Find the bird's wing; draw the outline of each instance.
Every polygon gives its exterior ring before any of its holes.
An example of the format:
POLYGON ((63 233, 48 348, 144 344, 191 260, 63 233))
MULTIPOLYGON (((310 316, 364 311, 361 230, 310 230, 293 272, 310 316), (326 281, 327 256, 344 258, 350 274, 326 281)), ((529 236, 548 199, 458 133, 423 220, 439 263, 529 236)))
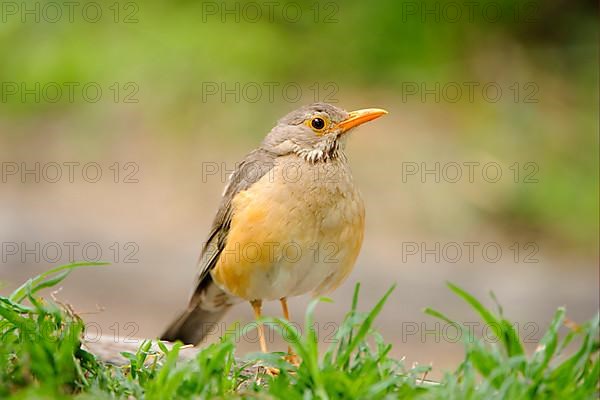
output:
POLYGON ((254 183, 259 180, 273 168, 276 155, 260 148, 248 154, 242 162, 238 165, 225 188, 220 206, 214 220, 198 264, 199 269, 197 285, 186 310, 172 323, 160 338, 171 341, 180 340, 187 344, 197 344, 209 333, 211 328, 221 317, 228 308, 235 302, 236 298, 227 294, 215 284, 209 272, 215 265, 226 243, 233 213, 232 202, 236 194, 247 189, 254 183))
POLYGON ((272 169, 277 155, 260 148, 250 152, 237 167, 231 176, 229 181, 223 192, 223 197, 218 211, 214 220, 206 242, 202 251, 198 265, 199 269, 198 274, 198 286, 195 293, 202 291, 203 287, 210 283, 209 274, 210 270, 214 267, 219 256, 225 246, 230 227, 233 210, 232 209, 232 201, 236 194, 247 189, 254 183, 258 181, 272 169))

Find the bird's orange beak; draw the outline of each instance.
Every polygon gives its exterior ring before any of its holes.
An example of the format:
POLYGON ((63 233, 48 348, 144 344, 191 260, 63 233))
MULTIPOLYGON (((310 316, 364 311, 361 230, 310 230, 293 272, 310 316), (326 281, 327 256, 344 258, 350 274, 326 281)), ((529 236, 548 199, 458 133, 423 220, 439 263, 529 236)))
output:
POLYGON ((388 114, 386 110, 375 108, 368 109, 364 109, 353 111, 349 113, 349 117, 338 124, 338 128, 340 129, 342 133, 347 131, 362 124, 375 119, 383 115, 388 114))

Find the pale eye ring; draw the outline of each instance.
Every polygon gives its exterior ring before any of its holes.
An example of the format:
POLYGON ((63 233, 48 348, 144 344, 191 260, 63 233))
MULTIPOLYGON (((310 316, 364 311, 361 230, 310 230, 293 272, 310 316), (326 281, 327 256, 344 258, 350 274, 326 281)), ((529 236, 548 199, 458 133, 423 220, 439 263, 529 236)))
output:
POLYGON ((316 130, 322 130, 325 126, 325 122, 322 118, 316 117, 311 120, 311 127, 315 129, 316 130))

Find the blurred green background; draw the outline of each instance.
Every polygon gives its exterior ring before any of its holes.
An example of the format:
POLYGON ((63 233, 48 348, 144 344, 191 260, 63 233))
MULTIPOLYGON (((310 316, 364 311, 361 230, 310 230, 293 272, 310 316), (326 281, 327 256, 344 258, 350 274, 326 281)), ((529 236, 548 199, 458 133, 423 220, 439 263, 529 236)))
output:
MULTIPOLYGON (((564 245, 592 245, 597 238, 590 234, 596 226, 597 153, 590 150, 598 145, 596 131, 598 121, 597 26, 594 2, 556 2, 549 4, 506 0, 491 2, 454 2, 388 1, 369 6, 363 2, 292 2, 294 7, 285 8, 285 2, 276 2, 271 15, 265 3, 258 3, 262 18, 243 2, 148 2, 116 3, 101 3, 102 17, 94 24, 96 8, 84 9, 85 2, 73 7, 72 24, 63 5, 61 20, 51 24, 55 11, 41 3, 36 14, 5 14, 0 29, 1 64, 0 78, 4 82, 98 82, 105 91, 101 106, 79 101, 71 103, 64 94, 57 104, 9 95, 2 105, 3 134, 16 141, 47 134, 44 127, 58 120, 69 121, 67 130, 83 145, 110 146, 122 133, 111 116, 118 115, 144 127, 146 135, 162 135, 174 141, 185 140, 203 130, 219 130, 218 140, 260 140, 272 121, 290 109, 280 93, 270 102, 264 82, 295 82, 314 98, 310 85, 319 84, 322 99, 330 94, 343 105, 346 98, 397 98, 407 82, 423 82, 431 88, 437 82, 503 82, 504 94, 501 104, 484 102, 478 95, 473 102, 439 104, 461 128, 451 140, 457 148, 485 148, 492 157, 532 160, 543 166, 544 179, 534 189, 519 186, 489 217, 504 223, 518 223, 557 238, 564 245), (229 89, 253 81, 265 89, 257 105, 227 97, 224 105, 218 93, 202 101, 202 82, 225 83, 229 89), (139 107, 108 103, 110 84, 134 82, 139 89, 134 98, 140 100, 139 107), (521 86, 533 81, 539 89, 537 105, 511 101, 508 87, 515 82, 521 86), (239 14, 227 14, 226 10, 239 10, 239 14), (335 89, 324 85, 335 82, 335 89)), ((407 96, 409 104, 421 96, 407 96)), ((132 93, 133 87, 120 94, 132 93)))
MULTIPOLYGON (((598 255, 598 28, 596 1, 531 2, 507 0, 475 2, 391 1, 274 2, 272 16, 265 2, 215 2, 173 1, 97 2, 103 15, 94 23, 82 16, 86 3, 76 3, 72 23, 67 15, 52 23, 54 12, 44 1, 27 3, 41 18, 21 14, 24 2, 4 2, 0 34, 0 81, 4 84, 0 109, 0 159, 13 162, 96 161, 107 167, 115 162, 135 162, 139 167, 139 184, 125 185, 103 180, 98 183, 0 183, 0 232, 3 242, 95 241, 105 243, 134 241, 140 246, 139 262, 81 276, 78 283, 66 289, 68 301, 88 309, 102 303, 108 311, 88 317, 109 327, 111 321, 140 321, 138 335, 156 335, 184 302, 193 282, 194 265, 224 184, 218 177, 203 178, 203 162, 226 163, 228 169, 260 141, 279 117, 303 104, 326 99, 344 108, 383 107, 391 114, 353 136, 348 152, 367 205, 368 225, 364 249, 353 277, 334 297, 340 306, 322 318, 333 318, 345 309, 354 281, 366 282, 366 296, 378 297, 392 281, 399 281, 401 311, 389 309, 388 336, 399 336, 399 321, 425 321, 418 308, 452 301, 442 288, 445 279, 485 292, 494 288, 519 318, 546 322, 556 304, 571 304, 576 317, 586 318, 597 309, 598 255), (468 263, 445 265, 400 260, 398 249, 402 242, 475 241, 537 243, 540 262, 534 265, 513 262, 508 255, 493 266, 468 263), (498 162, 505 174, 501 182, 424 182, 402 179, 403 163, 498 162), (6 92, 16 85, 45 85, 95 82, 104 91, 98 102, 85 101, 78 89, 72 102, 64 95, 56 102, 6 92), (490 101, 476 88, 474 98, 424 95, 421 89, 467 83, 493 83, 503 90, 498 101, 490 101), (207 84, 235 88, 236 83, 264 89, 256 102, 254 95, 208 95, 207 84), (535 163, 537 183, 513 182, 510 167, 516 162, 524 175, 523 164, 535 163), (291 102, 278 88, 291 84, 302 89, 302 97, 291 102), (267 94, 265 83, 277 84, 272 100, 267 94), (263 16, 254 18, 257 4, 263 16)), ((396 351, 423 362, 434 360, 442 364, 453 361, 450 345, 442 351, 429 341, 416 341, 413 354, 400 344, 396 351)), ((48 266, 43 262, 3 262, 1 278, 12 286, 22 278, 48 266)), ((249 311, 242 308, 230 318, 249 319, 249 311)), ((53 3, 66 13, 66 3, 53 3)))

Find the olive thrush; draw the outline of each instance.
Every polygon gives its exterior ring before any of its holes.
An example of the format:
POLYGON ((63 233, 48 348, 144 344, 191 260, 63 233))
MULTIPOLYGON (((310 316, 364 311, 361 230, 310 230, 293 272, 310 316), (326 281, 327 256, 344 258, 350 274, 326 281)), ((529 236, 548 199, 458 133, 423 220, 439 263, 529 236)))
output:
MULTIPOLYGON (((256 317, 260 319, 262 300, 280 300, 285 318, 289 320, 286 298, 310 292, 317 295, 332 291, 348 276, 357 258, 364 237, 364 205, 352 177, 344 150, 348 132, 353 128, 386 114, 383 109, 366 109, 348 112, 326 103, 316 103, 296 110, 283 117, 264 139, 261 145, 246 156, 230 177, 199 262, 199 274, 195 289, 186 311, 176 319, 162 336, 163 340, 198 344, 231 305, 245 300, 251 303, 256 317)), ((267 351, 263 328, 258 325, 261 351, 267 351)))

